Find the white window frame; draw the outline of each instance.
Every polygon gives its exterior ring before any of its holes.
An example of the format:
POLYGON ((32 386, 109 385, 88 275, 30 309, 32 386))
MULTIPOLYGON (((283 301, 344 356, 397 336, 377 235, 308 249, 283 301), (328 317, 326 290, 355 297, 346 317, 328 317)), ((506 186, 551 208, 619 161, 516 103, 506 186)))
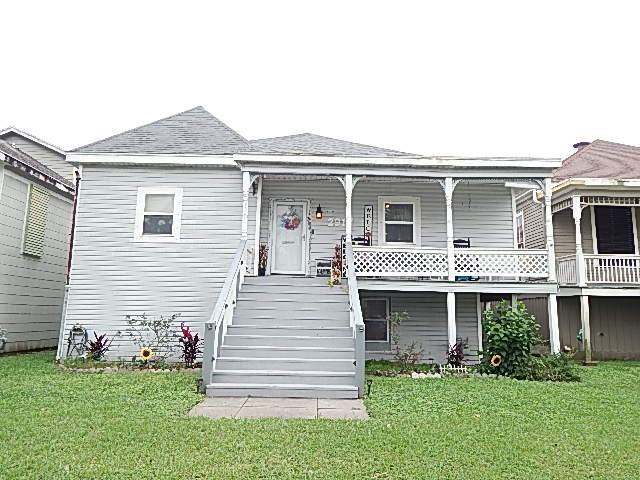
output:
POLYGON ((134 240, 141 242, 176 242, 180 240, 182 211, 182 203, 183 189, 176 187, 139 187, 137 193, 136 213, 134 235, 134 240), (143 234, 145 200, 147 194, 167 194, 174 195, 172 234, 143 234))
MULTIPOLYGON (((371 300, 378 301, 382 300, 386 302, 386 336, 386 340, 365 340, 365 344, 366 343, 390 344, 390 323, 388 318, 390 314, 390 305, 391 307, 390 297, 384 297, 362 297, 363 303, 371 300)), ((368 319, 371 321, 382 321, 379 319, 368 319)), ((363 322, 367 321, 367 319, 363 317, 363 322)))
MULTIPOLYGON (((378 216, 378 237, 379 245, 386 246, 407 246, 420 247, 421 241, 420 235, 421 229, 421 221, 420 198, 411 196, 378 196, 379 209, 378 216), (385 204, 412 204, 414 217, 413 220, 413 242, 386 242, 386 235, 385 204)), ((398 224, 407 224, 410 222, 392 222, 398 224)))
POLYGON ((516 248, 525 248, 526 242, 525 221, 524 216, 524 212, 521 210, 516 212, 515 219, 516 225, 515 223, 516 235, 516 248), (519 241, 519 226, 520 222, 522 227, 522 242, 519 241), (522 247, 520 247, 520 243, 522 243, 522 247))

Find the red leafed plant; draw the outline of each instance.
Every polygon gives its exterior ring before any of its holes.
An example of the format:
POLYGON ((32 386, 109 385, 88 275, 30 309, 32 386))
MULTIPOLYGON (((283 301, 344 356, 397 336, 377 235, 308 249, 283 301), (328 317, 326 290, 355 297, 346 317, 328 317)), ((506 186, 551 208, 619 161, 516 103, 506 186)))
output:
POLYGON ((99 336, 94 332, 95 340, 88 340, 86 349, 87 357, 93 360, 101 360, 109 349, 112 341, 108 341, 105 333, 99 336))
POLYGON ((181 357, 184 359, 185 365, 188 369, 193 367, 198 355, 202 353, 201 347, 202 343, 198 333, 192 334, 189 327, 181 323, 182 337, 179 339, 182 346, 183 352, 181 357))

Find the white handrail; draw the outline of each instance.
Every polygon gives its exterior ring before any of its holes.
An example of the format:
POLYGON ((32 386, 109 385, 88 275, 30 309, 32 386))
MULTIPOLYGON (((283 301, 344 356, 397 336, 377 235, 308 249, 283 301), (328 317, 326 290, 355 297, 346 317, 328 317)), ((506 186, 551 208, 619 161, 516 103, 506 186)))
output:
POLYGON ((204 348, 202 366, 202 382, 201 389, 204 393, 210 380, 224 335, 226 334, 227 326, 231 324, 237 296, 244 279, 244 269, 247 246, 247 239, 242 239, 233 259, 209 321, 205 322, 204 339, 204 348))
POLYGON ((365 367, 365 327, 360 303, 353 249, 353 245, 349 242, 345 242, 345 253, 349 298, 350 323, 354 343, 355 361, 355 378, 360 397, 364 394, 365 367))

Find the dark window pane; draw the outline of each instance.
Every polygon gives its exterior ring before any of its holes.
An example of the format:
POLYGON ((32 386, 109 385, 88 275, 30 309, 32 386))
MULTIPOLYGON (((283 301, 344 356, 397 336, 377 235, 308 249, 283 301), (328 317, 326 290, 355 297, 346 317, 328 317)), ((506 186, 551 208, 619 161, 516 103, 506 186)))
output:
POLYGON ((398 221, 413 222, 413 204, 391 204, 387 203, 385 206, 385 221, 398 221))
POLYGON ((387 322, 378 320, 372 321, 365 320, 365 341, 387 341, 387 322))
POLYGON ((413 243, 413 224, 386 224, 386 229, 385 242, 396 242, 413 243))
POLYGON ((143 234, 172 234, 173 215, 145 215, 144 218, 143 230, 143 234))
POLYGON ((387 315, 387 303, 385 299, 364 299, 363 304, 363 317, 366 319, 386 319, 387 315))

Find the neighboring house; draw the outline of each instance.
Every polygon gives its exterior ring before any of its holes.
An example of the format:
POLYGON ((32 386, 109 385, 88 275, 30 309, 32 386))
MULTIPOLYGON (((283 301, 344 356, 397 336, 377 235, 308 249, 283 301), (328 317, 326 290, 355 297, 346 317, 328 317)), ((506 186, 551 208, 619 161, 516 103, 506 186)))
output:
MULTIPOLYGON (((599 140, 589 143, 583 142, 575 145, 577 151, 566 159, 554 175, 552 210, 559 289, 558 307, 561 345, 583 352, 585 359, 640 359, 640 264, 638 226, 640 211, 640 148, 599 140)), ((518 212, 523 218, 524 244, 526 248, 536 248, 543 244, 542 207, 535 202, 540 200, 530 192, 518 198, 518 212)))
POLYGON ((12 128, 0 131, 0 328, 6 330, 7 342, 4 351, 8 352, 53 347, 57 344, 65 287, 74 195, 74 185, 69 174, 69 164, 65 163, 63 151, 24 132, 12 128), (62 175, 51 168, 62 166, 62 175))
POLYGON ((424 359, 444 363, 449 346, 463 341, 467 360, 476 362, 482 341, 480 318, 482 303, 504 295, 533 294, 548 296, 553 351, 559 351, 555 296, 557 292, 551 218, 551 170, 561 165, 557 159, 426 157, 308 134, 249 141, 199 107, 71 151, 67 159, 82 169, 74 247, 64 331, 76 324, 114 338, 110 356, 128 358, 139 351, 126 337, 126 315, 180 313, 183 322, 206 334, 202 376, 209 395, 254 395, 352 397, 361 392, 365 357, 392 358, 388 313, 407 311, 410 318, 400 326, 402 344, 416 342, 424 351, 424 359), (515 189, 544 188, 548 215, 545 242, 536 249, 517 249, 515 189), (328 287, 327 268, 344 237, 345 278, 340 286, 328 287), (265 276, 258 276, 260 245, 269 247, 265 276))

